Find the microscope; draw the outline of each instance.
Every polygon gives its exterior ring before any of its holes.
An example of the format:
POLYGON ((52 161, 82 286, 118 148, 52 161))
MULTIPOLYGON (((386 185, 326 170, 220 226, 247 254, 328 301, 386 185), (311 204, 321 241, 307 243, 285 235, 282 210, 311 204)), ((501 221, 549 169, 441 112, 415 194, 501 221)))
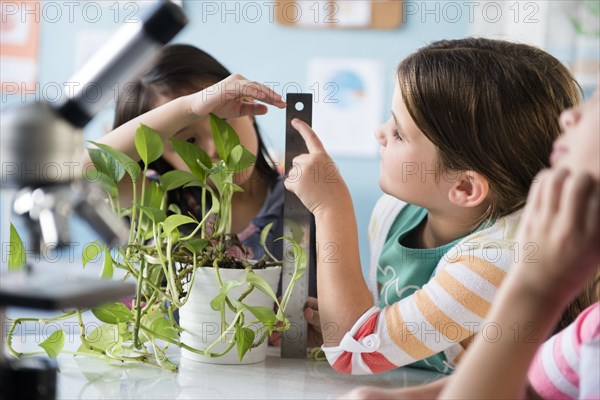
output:
MULTIPOLYGON (((127 243, 129 229, 110 209, 101 190, 83 179, 81 161, 85 150, 82 129, 102 108, 114 92, 109 89, 132 80, 150 64, 157 50, 172 39, 187 23, 187 18, 179 6, 167 1, 161 1, 147 8, 137 23, 127 23, 112 38, 70 81, 78 85, 57 104, 42 102, 18 105, 3 111, 0 123, 0 159, 2 163, 1 181, 3 187, 17 190, 12 205, 12 212, 24 219, 29 235, 29 242, 35 252, 68 246, 71 241, 68 224, 70 216, 75 214, 88 223, 105 243, 112 246, 127 243), (61 173, 51 175, 39 173, 53 168, 61 173)), ((66 277, 56 271, 33 271, 27 274, 7 273, 0 278, 0 333, 3 341, 0 350, 0 399, 53 399, 56 395, 56 366, 52 360, 37 358, 10 360, 4 355, 5 326, 5 308, 11 306, 50 310, 91 307, 135 294, 135 284, 79 277, 66 277)))

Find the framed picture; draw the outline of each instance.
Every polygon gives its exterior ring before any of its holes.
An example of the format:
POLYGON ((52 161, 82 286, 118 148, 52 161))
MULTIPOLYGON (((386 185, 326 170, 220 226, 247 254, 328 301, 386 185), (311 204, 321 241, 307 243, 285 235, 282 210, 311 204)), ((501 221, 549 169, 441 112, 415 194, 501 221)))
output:
POLYGON ((287 27, 308 28, 336 28, 365 29, 395 29, 401 25, 403 12, 403 0, 317 0, 313 1, 299 0, 281 0, 276 3, 276 15, 278 23, 287 27))

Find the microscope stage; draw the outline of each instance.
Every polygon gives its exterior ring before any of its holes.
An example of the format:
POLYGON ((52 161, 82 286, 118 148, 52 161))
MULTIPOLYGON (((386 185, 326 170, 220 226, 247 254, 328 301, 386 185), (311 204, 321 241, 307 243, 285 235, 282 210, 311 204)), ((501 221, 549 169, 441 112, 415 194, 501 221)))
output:
POLYGON ((134 283, 106 280, 95 278, 46 272, 24 273, 19 272, 11 273, 3 273, 0 277, 0 307, 13 306, 49 310, 57 310, 76 307, 80 308, 91 307, 116 300, 134 296, 136 287, 134 283))

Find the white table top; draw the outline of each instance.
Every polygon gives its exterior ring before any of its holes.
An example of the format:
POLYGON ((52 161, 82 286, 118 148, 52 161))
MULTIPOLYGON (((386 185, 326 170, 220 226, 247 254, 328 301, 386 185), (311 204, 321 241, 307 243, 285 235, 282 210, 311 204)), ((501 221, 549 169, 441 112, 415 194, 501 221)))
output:
MULTIPOLYGON (((278 354, 278 349, 270 348, 266 362, 243 366, 204 364, 183 359, 176 373, 164 371, 153 367, 138 365, 125 367, 108 363, 103 360, 66 355, 61 355, 58 359, 60 368, 58 394, 58 399, 88 399, 92 398, 121 399, 298 399, 334 398, 356 387, 364 385, 374 385, 382 387, 394 387, 411 386, 431 381, 443 376, 433 372, 409 368, 403 368, 377 375, 363 376, 349 376, 334 372, 327 362, 308 360, 282 359, 278 354)), ((176 353, 171 359, 176 363, 180 360, 176 353)))
MULTIPOLYGON (((178 348, 170 347, 166 356, 180 368, 177 372, 170 372, 146 365, 126 365, 111 363, 104 360, 63 353, 57 359, 59 366, 57 399, 277 399, 318 399, 335 398, 359 386, 372 385, 383 387, 397 387, 412 386, 440 379, 443 375, 431 371, 409 368, 402 368, 380 374, 361 376, 349 376, 334 371, 326 361, 287 359, 280 358, 278 348, 269 348, 266 362, 250 365, 224 365, 206 364, 180 359, 178 348)), ((15 334, 13 344, 17 351, 41 351, 37 345, 51 333, 51 328, 35 323, 26 323, 20 327, 25 335, 15 334)), ((67 333, 64 350, 75 351, 80 344, 75 321, 61 321, 60 325, 67 333)), ((8 317, 51 317, 54 313, 43 313, 22 309, 8 309, 8 317)), ((94 320, 89 312, 84 314, 84 321, 94 320)))
MULTIPOLYGON (((372 385, 383 387, 397 387, 412 386, 440 379, 443 375, 430 371, 411 368, 402 368, 376 375, 352 376, 335 372, 326 361, 283 359, 279 356, 279 348, 269 347, 266 362, 249 365, 225 365, 207 364, 181 359, 179 349, 172 347, 167 350, 167 357, 180 368, 177 372, 165 371, 153 366, 137 364, 125 365, 100 359, 73 355, 67 352, 76 350, 80 344, 78 332, 72 325, 66 338, 64 350, 57 358, 59 367, 57 399, 292 399, 318 399, 335 398, 359 386, 372 385)), ((14 336, 13 345, 17 351, 41 351, 37 345, 51 333, 43 326, 25 323, 28 334, 14 336)), ((23 316, 23 309, 9 314, 23 316)))

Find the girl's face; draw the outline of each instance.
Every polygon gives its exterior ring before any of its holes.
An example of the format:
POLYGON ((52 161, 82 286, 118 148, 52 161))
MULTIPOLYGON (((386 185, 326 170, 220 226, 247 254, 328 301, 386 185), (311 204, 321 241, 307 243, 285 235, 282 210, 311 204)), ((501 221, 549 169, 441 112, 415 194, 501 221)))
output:
POLYGON ((380 169, 380 185, 383 191, 406 202, 432 209, 439 200, 447 199, 445 187, 449 189, 452 179, 442 172, 437 148, 420 130, 412 119, 403 100, 398 84, 396 84, 392 104, 392 114, 389 120, 377 129, 375 136, 381 146, 380 151, 381 160, 380 169))
MULTIPOLYGON (((191 142, 195 144, 207 153, 213 162, 217 162, 220 159, 211 133, 209 116, 198 120, 174 134, 174 138, 191 142)), ((252 154, 257 155, 258 151, 258 138, 251 117, 246 116, 227 120, 239 137, 241 145, 247 148, 252 154)), ((164 144, 165 150, 163 156, 174 168, 189 171, 189 168, 173 149, 167 139, 164 144)), ((252 166, 240 173, 234 175, 234 183, 241 185, 245 183, 252 175, 254 171, 254 166, 252 166)), ((160 96, 154 107, 160 106, 174 99, 167 96, 160 96)))
POLYGON ((560 123, 563 133, 561 137, 555 142, 553 152, 551 156, 551 162, 554 167, 558 166, 575 171, 588 173, 597 180, 600 180, 600 94, 597 89, 595 94, 591 99, 579 106, 566 110, 561 114, 560 123))

